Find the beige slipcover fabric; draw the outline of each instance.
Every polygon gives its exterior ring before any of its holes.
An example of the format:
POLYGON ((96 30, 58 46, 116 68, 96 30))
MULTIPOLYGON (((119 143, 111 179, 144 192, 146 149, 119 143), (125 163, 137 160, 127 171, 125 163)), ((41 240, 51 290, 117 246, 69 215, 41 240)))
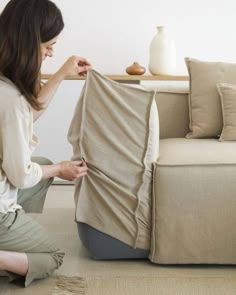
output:
POLYGON ((220 137, 220 141, 231 140, 236 140, 236 85, 234 84, 230 84, 220 83, 218 84, 217 85, 218 89, 221 99, 223 118, 223 129, 220 137))
POLYGON ((236 241, 236 200, 235 196, 236 188, 236 142, 225 142, 222 149, 222 144, 216 139, 195 139, 177 138, 175 139, 165 139, 160 141, 160 160, 155 164, 153 210, 152 225, 153 224, 150 259, 154 262, 167 264, 182 263, 205 263, 236 264, 236 253, 235 249, 236 241))
POLYGON ((229 83, 233 84, 236 83, 236 64, 217 62, 205 62, 189 58, 185 58, 190 78, 189 112, 190 118, 190 128, 191 132, 187 135, 187 138, 208 138, 220 136, 222 130, 223 124, 221 104, 219 95, 216 84, 219 83, 229 83))
POLYGON ((74 159, 84 159, 88 166, 88 175, 76 182, 75 196, 76 204, 76 221, 84 222, 97 229, 131 246, 144 249, 150 249, 151 209, 153 163, 158 155, 159 130, 158 119, 158 114, 155 101, 155 91, 149 91, 118 83, 107 78, 93 70, 88 72, 87 79, 75 111, 68 134, 68 140, 73 146, 74 159))

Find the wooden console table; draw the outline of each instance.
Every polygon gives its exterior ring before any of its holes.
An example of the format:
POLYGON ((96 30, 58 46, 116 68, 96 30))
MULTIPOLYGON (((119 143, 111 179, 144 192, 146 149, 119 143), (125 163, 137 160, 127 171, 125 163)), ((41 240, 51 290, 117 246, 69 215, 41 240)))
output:
MULTIPOLYGON (((141 80, 142 81, 187 81, 189 80, 189 76, 181 76, 157 75, 104 75, 107 77, 111 79, 116 81, 128 83, 139 84, 141 80)), ((75 75, 76 76, 70 76, 65 79, 66 80, 84 80, 86 79, 75 75)), ((50 77, 53 75, 47 74, 43 74, 41 78, 46 80, 51 78, 50 77)))

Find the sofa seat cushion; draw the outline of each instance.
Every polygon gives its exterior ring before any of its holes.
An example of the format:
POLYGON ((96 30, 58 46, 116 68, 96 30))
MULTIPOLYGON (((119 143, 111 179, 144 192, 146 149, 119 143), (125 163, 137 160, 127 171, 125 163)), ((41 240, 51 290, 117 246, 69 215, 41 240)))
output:
POLYGON ((197 139, 175 138, 170 139, 166 139, 160 140, 160 157, 157 163, 159 165, 175 166, 178 165, 182 166, 185 165, 213 165, 236 164, 236 142, 221 142, 217 139, 197 139))
POLYGON ((160 158, 155 164, 153 197, 152 226, 153 224, 152 233, 150 257, 151 261, 166 264, 173 264, 178 263, 185 264, 200 263, 236 264, 236 213, 236 142, 220 142, 216 139, 165 139, 160 141, 160 158))

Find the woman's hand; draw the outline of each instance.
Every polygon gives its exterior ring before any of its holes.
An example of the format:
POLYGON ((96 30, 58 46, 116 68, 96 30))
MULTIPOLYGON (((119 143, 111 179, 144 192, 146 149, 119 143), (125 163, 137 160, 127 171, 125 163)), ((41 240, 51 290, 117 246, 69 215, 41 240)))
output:
POLYGON ((91 64, 84 58, 76 56, 73 56, 68 59, 60 69, 50 78, 46 84, 42 87, 38 96, 38 100, 42 105, 44 110, 38 111, 33 110, 34 118, 34 122, 38 119, 48 106, 57 89, 60 84, 67 76, 74 75, 78 75, 82 77, 86 76, 88 70, 92 68, 91 64))
POLYGON ((76 56, 71 56, 63 65, 59 70, 58 72, 63 78, 63 79, 68 76, 74 75, 78 75, 82 77, 85 77, 87 73, 88 70, 92 69, 92 66, 85 58, 76 56))
POLYGON ((88 169, 86 163, 83 161, 64 161, 60 163, 59 164, 59 168, 60 166, 58 177, 65 180, 73 181, 81 177, 86 175, 88 169))

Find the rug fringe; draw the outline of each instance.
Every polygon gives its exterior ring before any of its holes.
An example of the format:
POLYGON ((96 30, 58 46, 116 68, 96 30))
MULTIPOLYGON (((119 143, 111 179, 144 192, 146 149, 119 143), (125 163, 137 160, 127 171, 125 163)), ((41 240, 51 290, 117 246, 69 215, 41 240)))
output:
POLYGON ((64 277, 58 277, 58 279, 56 283, 56 286, 52 293, 52 295, 86 295, 87 293, 87 278, 83 277, 78 277, 76 276, 72 277, 68 277, 62 276, 64 277))

